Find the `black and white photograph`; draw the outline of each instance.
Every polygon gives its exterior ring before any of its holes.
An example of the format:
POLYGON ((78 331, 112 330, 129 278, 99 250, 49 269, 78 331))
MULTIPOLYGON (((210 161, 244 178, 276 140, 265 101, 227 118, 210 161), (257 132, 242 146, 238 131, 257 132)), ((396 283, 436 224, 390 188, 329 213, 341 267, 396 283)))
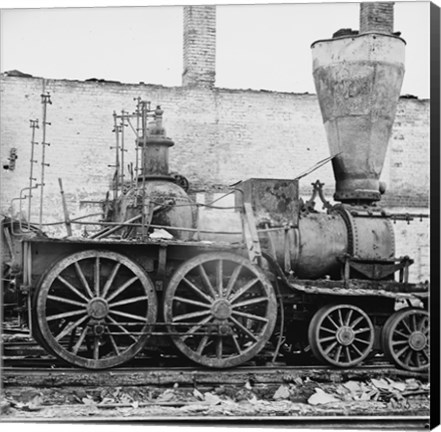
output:
POLYGON ((104 422, 109 426, 155 422, 167 426, 203 425, 324 429, 377 429, 422 430, 439 425, 439 352, 439 122, 439 6, 427 1, 264 3, 212 3, 161 3, 50 5, 28 2, 24 6, 0 5, 0 89, 1 359, 0 422, 42 424, 104 422))

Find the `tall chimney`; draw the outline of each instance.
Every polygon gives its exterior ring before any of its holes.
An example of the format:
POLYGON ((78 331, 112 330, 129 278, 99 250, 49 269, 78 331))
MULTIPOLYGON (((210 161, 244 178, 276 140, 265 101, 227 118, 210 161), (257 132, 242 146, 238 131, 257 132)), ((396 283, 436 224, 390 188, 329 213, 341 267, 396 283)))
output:
POLYGON ((194 86, 213 87, 215 83, 216 32, 216 6, 184 6, 184 70, 182 76, 182 86, 194 86))
POLYGON ((373 32, 378 32, 393 33, 394 17, 394 2, 362 2, 360 5, 360 33, 373 32))
POLYGON ((380 200, 380 195, 384 190, 379 181, 394 120, 404 74, 404 53, 405 41, 391 33, 393 28, 392 3, 361 3, 361 13, 363 28, 359 35, 353 35, 318 41, 312 44, 314 80, 331 154, 336 155, 332 160, 336 187, 335 200, 350 203, 370 203, 380 200))

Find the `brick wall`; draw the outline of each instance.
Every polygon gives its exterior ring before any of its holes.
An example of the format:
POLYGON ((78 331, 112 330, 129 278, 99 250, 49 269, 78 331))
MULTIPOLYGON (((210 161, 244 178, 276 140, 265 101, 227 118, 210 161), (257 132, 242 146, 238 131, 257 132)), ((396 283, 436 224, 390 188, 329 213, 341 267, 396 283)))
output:
MULTIPOLYGON (((181 173, 189 179, 194 191, 223 192, 232 183, 250 177, 269 177, 292 178, 329 155, 324 129, 317 100, 315 95, 245 90, 235 90, 201 87, 169 87, 11 77, 1 76, 1 161, 6 161, 11 147, 16 147, 18 156, 15 171, 1 171, 1 210, 3 214, 11 214, 11 199, 19 196, 20 190, 28 185, 31 132, 28 120, 42 117, 41 92, 50 91, 53 104, 48 106, 48 120, 53 124, 47 128, 47 141, 52 144, 47 150, 47 159, 44 216, 45 221, 61 220, 62 214, 58 178, 62 177, 71 217, 77 216, 95 210, 90 206, 80 206, 80 200, 103 199, 111 181, 113 172, 108 166, 114 162, 114 153, 109 147, 115 143, 112 112, 134 109, 134 98, 139 96, 161 106, 164 110, 164 124, 168 136, 174 140, 175 146, 170 149, 170 169, 181 173)), ((406 207, 410 212, 414 206, 428 208, 429 122, 429 100, 401 99, 398 106, 397 116, 382 178, 389 186, 383 201, 384 205, 406 207)), ((318 178, 325 182, 327 197, 332 198, 334 183, 332 167, 328 164, 301 180, 301 193, 306 197, 310 192, 310 184, 318 178)), ((127 162, 134 157, 134 141, 130 130, 126 127, 127 162)), ((35 157, 40 163, 41 148, 37 145, 35 157)), ((31 219, 38 222, 37 204, 31 219)), ((19 208, 15 201, 12 212, 17 215, 19 208)), ((39 203, 39 194, 34 193, 34 205, 39 203)), ((40 166, 36 165, 35 176, 40 177, 40 166)), ((41 128, 37 134, 36 140, 41 141, 41 128)), ((422 234, 428 243, 427 229, 422 234)), ((405 225, 404 229, 413 230, 412 225, 405 225)))
POLYGON ((182 84, 185 86, 190 85, 196 85, 213 87, 215 82, 216 33, 216 6, 184 6, 184 69, 182 77, 182 84))
POLYGON ((394 2, 387 1, 389 2, 364 2, 360 3, 360 33, 372 31, 388 32, 393 33, 394 17, 394 2))

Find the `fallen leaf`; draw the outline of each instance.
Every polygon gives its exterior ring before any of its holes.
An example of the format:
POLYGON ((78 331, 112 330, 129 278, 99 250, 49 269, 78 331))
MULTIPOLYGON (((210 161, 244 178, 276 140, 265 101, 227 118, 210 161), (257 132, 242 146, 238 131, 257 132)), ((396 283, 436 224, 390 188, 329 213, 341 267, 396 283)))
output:
POLYGON ((345 383, 342 385, 352 393, 355 393, 360 391, 361 389, 359 383, 358 383, 355 381, 349 381, 345 383))
POLYGON ((202 393, 196 389, 194 389, 193 394, 195 397, 201 400, 204 400, 204 397, 202 393))
POLYGON ((88 397, 84 398, 82 398, 83 405, 84 404, 88 406, 96 406, 96 402, 92 399, 88 397))
POLYGON ((166 401, 170 401, 175 395, 173 391, 171 390, 166 390, 165 392, 160 395, 157 399, 157 401, 165 402, 166 401))
POLYGON ((211 405, 216 405, 221 403, 221 399, 216 395, 214 395, 208 392, 207 391, 204 395, 204 400, 211 405))
POLYGON ((43 400, 42 396, 38 395, 35 395, 27 404, 27 409, 30 411, 37 411, 42 409, 42 404, 43 400))
POLYGON ((384 389, 388 390, 390 389, 390 385, 386 380, 382 378, 380 379, 376 379, 372 378, 371 381, 373 385, 379 389, 384 389))
POLYGON ((329 394, 325 392, 321 389, 319 388, 315 388, 316 393, 315 393, 308 399, 308 403, 312 405, 326 404, 331 403, 339 402, 340 400, 329 394))
POLYGON ((273 399, 276 400, 281 399, 285 399, 289 398, 290 394, 289 389, 287 386, 283 385, 281 385, 277 390, 273 396, 273 399))

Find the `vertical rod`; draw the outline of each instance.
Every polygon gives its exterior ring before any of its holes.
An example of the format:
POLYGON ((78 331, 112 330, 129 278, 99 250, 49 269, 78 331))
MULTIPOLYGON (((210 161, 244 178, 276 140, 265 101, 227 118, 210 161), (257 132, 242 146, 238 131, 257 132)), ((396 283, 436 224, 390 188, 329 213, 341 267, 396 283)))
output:
POLYGON ((67 233, 69 237, 72 236, 72 231, 71 224, 67 207, 67 205, 63 188, 62 179, 58 177, 58 181, 59 183, 61 196, 63 209, 65 222, 67 233))
POLYGON ((120 125, 121 135, 121 149, 120 147, 121 155, 121 184, 124 185, 124 179, 125 175, 124 173, 125 169, 124 160, 124 154, 125 150, 124 145, 124 137, 125 117, 125 112, 126 111, 122 110, 122 116, 120 125))
POLYGON ((33 177, 33 171, 34 163, 38 162, 34 159, 35 144, 39 144, 35 141, 35 128, 39 128, 38 123, 38 119, 34 120, 30 120, 30 126, 32 129, 31 147, 30 168, 29 186, 28 207, 28 223, 30 223, 31 217, 31 205, 32 197, 33 181, 35 180, 33 177))
POLYGON ((135 157, 135 167, 136 181, 138 177, 139 167, 139 147, 138 143, 140 127, 140 108, 139 110, 140 104, 140 99, 138 96, 137 100, 136 113, 136 122, 137 120, 136 129, 136 136, 135 157))
POLYGON ((142 238, 144 239, 147 235, 146 224, 147 216, 146 212, 147 208, 146 201, 146 197, 145 182, 146 182, 144 166, 145 160, 145 151, 147 136, 147 106, 145 101, 142 101, 142 129, 143 143, 141 153, 141 164, 142 186, 142 238))
POLYGON ((41 143, 42 147, 41 170, 41 178, 40 210, 39 225, 40 229, 42 228, 43 208, 44 190, 45 182, 44 184, 45 178, 44 179, 45 172, 45 167, 50 165, 45 163, 45 152, 46 146, 49 146, 50 144, 46 142, 46 126, 51 124, 45 120, 47 120, 47 104, 52 104, 50 99, 50 95, 47 91, 46 93, 42 94, 43 113, 42 132, 42 141, 41 143))
POLYGON ((116 137, 115 159, 115 168, 116 170, 114 178, 114 199, 117 199, 118 195, 119 179, 120 172, 119 167, 120 169, 119 163, 120 165, 119 158, 119 129, 117 123, 117 117, 116 112, 113 113, 114 119, 114 129, 116 137))

